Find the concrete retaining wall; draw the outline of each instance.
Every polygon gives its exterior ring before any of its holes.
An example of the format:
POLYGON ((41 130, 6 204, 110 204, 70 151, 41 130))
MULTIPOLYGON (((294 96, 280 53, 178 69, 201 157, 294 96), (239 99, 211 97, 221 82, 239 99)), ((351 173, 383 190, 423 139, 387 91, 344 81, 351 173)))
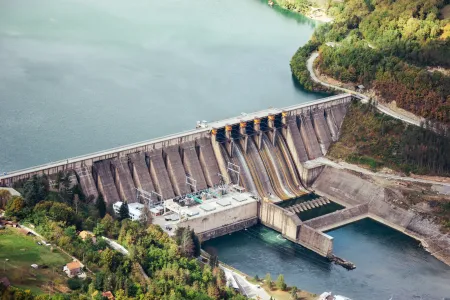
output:
POLYGON ((154 150, 147 153, 149 161, 149 169, 154 186, 157 192, 162 195, 163 199, 167 199, 174 198, 175 195, 173 189, 171 182, 162 157, 162 152, 159 148, 159 150, 154 150))
POLYGON ((181 196, 191 192, 191 189, 187 186, 186 181, 186 173, 181 159, 178 145, 172 146, 162 149, 165 156, 166 165, 167 169, 174 191, 177 196, 181 196))
POLYGON ((83 167, 84 168, 79 168, 75 170, 83 192, 86 197, 92 197, 97 200, 98 194, 98 193, 93 176, 92 175, 91 168, 83 167))
POLYGON ((199 148, 199 159, 205 178, 206 182, 209 187, 212 187, 220 183, 219 170, 218 164, 212 147, 211 140, 206 138, 202 138, 197 141, 197 145, 199 148))
POLYGON ((310 187, 318 177, 324 169, 324 165, 320 164, 311 164, 310 162, 306 162, 300 172, 300 176, 301 180, 306 187, 310 187))
POLYGON ((136 202, 136 192, 134 184, 127 162, 123 162, 116 158, 111 161, 111 164, 113 168, 113 174, 115 178, 115 183, 120 197, 122 201, 131 203, 132 202, 136 202))
POLYGON ((384 188, 378 186, 346 171, 326 166, 320 175, 311 187, 319 194, 322 195, 335 202, 347 207, 349 206, 353 206, 369 202, 373 200, 383 201, 384 197, 384 188))
POLYGON ((301 123, 300 121, 300 132, 303 139, 308 156, 309 159, 312 160, 317 158, 323 156, 316 134, 312 124, 310 114, 308 113, 300 116, 301 123))
POLYGON ((313 126, 315 130, 317 137, 321 147, 322 153, 324 155, 326 154, 330 145, 332 141, 332 136, 330 130, 329 125, 328 125, 324 115, 324 110, 320 109, 316 109, 312 114, 312 118, 313 126))
POLYGON ((362 204, 357 206, 341 210, 312 219, 304 222, 303 224, 315 229, 323 231, 329 230, 355 221, 364 218, 368 216, 369 208, 369 204, 362 204))
POLYGON ((260 202, 259 217, 262 224, 275 230, 280 232, 285 237, 293 241, 297 240, 299 228, 301 224, 301 221, 298 216, 294 213, 280 207, 272 203, 268 202, 260 202))
POLYGON ((135 185, 137 187, 149 193, 155 190, 149 171, 145 158, 145 153, 137 153, 130 155, 131 166, 132 168, 132 173, 135 185))
POLYGON ((188 142, 181 145, 182 152, 183 162, 186 172, 192 178, 196 180, 196 190, 203 190, 207 188, 206 182, 197 154, 196 147, 194 142, 188 142))
POLYGON ((222 226, 224 227, 217 228, 198 234, 199 237, 202 242, 211 239, 235 232, 248 228, 257 224, 258 223, 258 219, 259 218, 255 217, 253 218, 228 225, 222 226))
POLYGON ((304 224, 302 224, 300 229, 298 241, 299 244, 325 257, 332 254, 333 246, 333 238, 328 235, 318 231, 304 224))
POLYGON ((103 160, 105 161, 96 162, 94 166, 95 171, 97 178, 98 189, 102 195, 106 204, 112 204, 120 200, 120 198, 114 182, 113 176, 111 172, 110 160, 103 160))
POLYGON ((403 231, 409 224, 416 214, 413 213, 380 200, 374 200, 369 203, 369 214, 374 215, 383 220, 383 223, 392 224, 400 227, 399 229, 403 231))
POLYGON ((255 201, 239 206, 209 214, 203 217, 197 217, 189 218, 180 222, 179 227, 186 227, 190 226, 198 234, 202 234, 205 232, 214 231, 232 224, 236 224, 246 220, 257 218, 257 206, 258 202, 255 201))

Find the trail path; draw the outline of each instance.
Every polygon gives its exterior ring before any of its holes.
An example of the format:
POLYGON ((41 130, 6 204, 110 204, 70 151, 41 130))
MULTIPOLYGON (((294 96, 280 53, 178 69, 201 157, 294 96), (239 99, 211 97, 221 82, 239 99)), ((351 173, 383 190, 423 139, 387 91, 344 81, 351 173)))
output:
MULTIPOLYGON (((352 94, 357 96, 363 103, 367 103, 370 99, 365 95, 355 91, 330 84, 319 79, 315 73, 313 65, 319 54, 318 52, 313 52, 307 61, 307 68, 310 74, 312 80, 324 86, 337 90, 352 94)), ((377 102, 376 108, 380 111, 388 115, 413 125, 420 126, 420 121, 409 117, 394 111, 385 105, 377 102)))
POLYGON ((441 185, 445 186, 450 187, 450 183, 446 182, 436 181, 426 179, 416 178, 405 176, 401 176, 390 174, 375 172, 366 169, 353 164, 348 163, 344 162, 335 162, 329 159, 324 157, 316 158, 315 161, 338 169, 345 169, 354 171, 362 173, 367 175, 385 178, 388 179, 398 180, 423 183, 437 185, 441 185))

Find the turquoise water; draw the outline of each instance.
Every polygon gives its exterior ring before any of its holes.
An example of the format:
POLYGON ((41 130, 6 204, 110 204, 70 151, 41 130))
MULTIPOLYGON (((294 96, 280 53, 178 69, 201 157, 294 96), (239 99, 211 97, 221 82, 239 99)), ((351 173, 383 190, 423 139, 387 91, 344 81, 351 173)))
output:
POLYGON ((267 272, 274 278, 283 273, 287 283, 318 294, 328 290, 349 297, 355 300, 387 300, 392 296, 394 300, 410 300, 414 299, 433 300, 440 300, 444 297, 450 295, 450 268, 419 247, 419 243, 407 236, 370 219, 365 219, 328 232, 334 239, 334 254, 356 263, 357 269, 350 271, 330 263, 325 259, 316 254, 280 237, 279 233, 261 225, 255 226, 246 230, 205 242, 202 247, 208 251, 217 251, 220 260, 252 276, 257 275, 262 278, 267 272))
MULTIPOLYGON (((344 208, 344 207, 334 202, 327 203, 328 204, 310 209, 302 212, 296 214, 298 215, 302 221, 306 221, 314 218, 328 214, 344 208)), ((304 202, 314 200, 320 196, 313 194, 308 194, 303 196, 296 198, 284 201, 277 204, 282 207, 287 207, 304 202)))
POLYGON ((0 8, 0 172, 17 169, 155 137, 193 128, 197 120, 216 120, 273 106, 281 107, 315 99, 322 96, 305 92, 294 85, 288 62, 299 46, 307 42, 316 24, 301 16, 272 9, 263 1, 254 0, 232 1, 135 0, 131 1, 107 0, 1 0, 0 8))

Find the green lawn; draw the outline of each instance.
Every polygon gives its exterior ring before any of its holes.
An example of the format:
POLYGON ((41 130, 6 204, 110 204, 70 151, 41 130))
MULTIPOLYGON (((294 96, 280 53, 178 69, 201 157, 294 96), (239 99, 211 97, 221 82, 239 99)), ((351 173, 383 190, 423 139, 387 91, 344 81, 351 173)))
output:
POLYGON ((72 259, 55 248, 52 251, 51 246, 38 245, 36 242, 41 239, 24 235, 19 229, 13 228, 7 228, 4 230, 0 230, 0 277, 7 276, 13 286, 29 289, 36 293, 42 293, 48 290, 46 287, 51 281, 55 289, 63 291, 65 288, 65 283, 67 278, 62 271, 63 266, 72 259), (30 264, 47 265, 48 269, 32 269, 30 264))

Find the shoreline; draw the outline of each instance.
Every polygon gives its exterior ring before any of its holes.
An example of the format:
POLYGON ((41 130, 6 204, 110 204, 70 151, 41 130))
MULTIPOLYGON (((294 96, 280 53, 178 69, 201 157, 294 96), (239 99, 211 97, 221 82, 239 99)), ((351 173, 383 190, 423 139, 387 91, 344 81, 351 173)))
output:
POLYGON ((301 9, 294 7, 295 8, 290 8, 286 6, 282 5, 276 0, 272 0, 273 5, 267 4, 272 7, 275 5, 281 8, 281 9, 296 13, 301 15, 311 20, 325 23, 332 22, 334 19, 326 14, 323 10, 323 9, 319 7, 311 6, 309 7, 308 11, 302 11, 301 9))

